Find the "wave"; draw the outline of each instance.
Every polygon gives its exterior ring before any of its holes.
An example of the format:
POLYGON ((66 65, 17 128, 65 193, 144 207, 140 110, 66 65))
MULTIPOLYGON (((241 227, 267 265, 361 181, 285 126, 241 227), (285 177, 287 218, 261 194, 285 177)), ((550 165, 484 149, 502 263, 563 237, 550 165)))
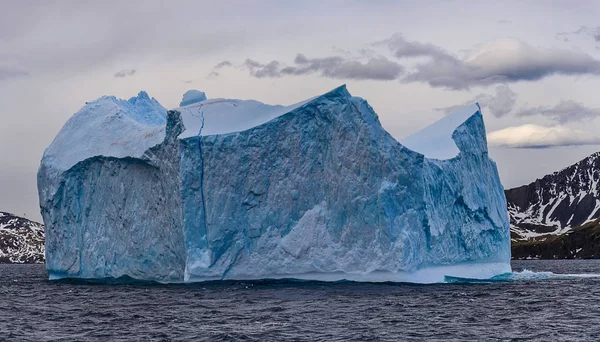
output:
POLYGON ((566 280, 590 278, 600 278, 600 274, 594 273, 566 274, 555 273, 546 271, 537 272, 525 269, 523 271, 503 273, 487 279, 463 278, 460 277, 446 276, 444 282, 449 283, 480 283, 501 282, 524 281, 551 280, 566 280))

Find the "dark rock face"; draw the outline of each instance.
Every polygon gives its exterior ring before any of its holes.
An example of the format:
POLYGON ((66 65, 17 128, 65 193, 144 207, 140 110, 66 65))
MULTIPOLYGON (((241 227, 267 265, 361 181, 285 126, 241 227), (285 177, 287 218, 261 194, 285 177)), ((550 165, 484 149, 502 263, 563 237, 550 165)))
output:
POLYGON ((4 212, 0 212, 0 263, 44 263, 44 229, 42 224, 4 212))
POLYGON ((600 217, 600 151, 562 170, 546 176, 530 184, 511 189, 505 191, 511 224, 511 230, 522 239, 527 235, 555 233, 563 233, 570 228, 578 226, 600 217))
POLYGON ((552 236, 544 240, 524 241, 514 242, 512 248, 512 255, 514 259, 527 259, 531 258, 538 259, 567 259, 582 258, 587 259, 594 258, 600 258, 600 218, 582 226, 574 228, 567 234, 556 236, 552 236))

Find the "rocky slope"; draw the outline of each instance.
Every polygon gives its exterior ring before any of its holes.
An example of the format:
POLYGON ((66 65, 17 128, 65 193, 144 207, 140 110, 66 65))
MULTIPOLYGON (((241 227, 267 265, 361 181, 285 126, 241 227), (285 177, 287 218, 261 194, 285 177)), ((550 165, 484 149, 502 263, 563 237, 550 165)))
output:
POLYGON ((513 259, 531 259, 600 258, 600 151, 566 168, 543 177, 530 184, 505 191, 511 226, 512 254, 513 259))
POLYGON ((44 263, 44 230, 42 224, 4 212, 0 212, 0 263, 44 263))
POLYGON ((512 257, 515 259, 560 259, 589 258, 600 258, 600 219, 596 220, 574 228, 566 233, 561 235, 552 235, 542 239, 536 239, 520 241, 513 241, 512 248, 512 257))
POLYGON ((545 176, 527 185, 511 189, 505 191, 511 224, 511 237, 513 241, 530 240, 542 240, 549 237, 565 234, 573 228, 594 220, 600 216, 600 151, 564 169, 545 176))

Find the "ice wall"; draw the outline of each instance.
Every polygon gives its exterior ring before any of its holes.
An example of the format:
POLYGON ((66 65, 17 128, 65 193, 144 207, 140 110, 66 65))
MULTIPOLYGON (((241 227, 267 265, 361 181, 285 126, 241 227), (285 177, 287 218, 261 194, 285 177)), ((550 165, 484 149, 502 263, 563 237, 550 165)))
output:
MULTIPOLYGON (((123 276, 160 281, 194 281, 224 279, 282 278, 414 281, 438 281, 446 276, 488 277, 510 271, 510 239, 505 197, 494 162, 489 159, 482 115, 477 105, 471 106, 408 138, 405 146, 395 140, 382 127, 376 114, 364 99, 350 96, 344 85, 328 93, 288 107, 263 105, 255 101, 225 100, 203 100, 170 112, 159 143, 147 138, 138 140, 147 152, 115 157, 92 153, 67 170, 53 168, 53 160, 70 153, 69 149, 50 146, 42 161, 38 177, 42 213, 47 229, 47 267, 52 277, 106 278, 123 276), (436 154, 435 144, 428 143, 428 138, 445 140, 445 152, 436 154), (60 184, 57 191, 47 190, 52 184, 60 184)), ((63 129, 55 141, 68 141, 72 130, 63 129)))

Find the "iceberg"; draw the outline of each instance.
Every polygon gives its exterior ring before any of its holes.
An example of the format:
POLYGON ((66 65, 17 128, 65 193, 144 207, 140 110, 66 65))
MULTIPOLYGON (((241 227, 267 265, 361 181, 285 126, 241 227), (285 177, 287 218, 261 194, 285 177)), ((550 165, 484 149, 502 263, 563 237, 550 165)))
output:
POLYGON ((37 178, 41 211, 46 229, 46 266, 51 279, 66 278, 102 279, 126 277, 167 283, 233 279, 289 278, 321 280, 388 281, 428 283, 441 282, 448 277, 483 279, 510 272, 510 235, 506 201, 495 163, 489 158, 483 118, 479 105, 473 104, 398 142, 382 126, 377 115, 364 98, 352 96, 343 85, 327 93, 290 106, 269 105, 253 100, 209 99, 200 91, 187 92, 178 108, 168 111, 144 92, 126 101, 106 96, 85 105, 65 125, 43 155, 37 178))

